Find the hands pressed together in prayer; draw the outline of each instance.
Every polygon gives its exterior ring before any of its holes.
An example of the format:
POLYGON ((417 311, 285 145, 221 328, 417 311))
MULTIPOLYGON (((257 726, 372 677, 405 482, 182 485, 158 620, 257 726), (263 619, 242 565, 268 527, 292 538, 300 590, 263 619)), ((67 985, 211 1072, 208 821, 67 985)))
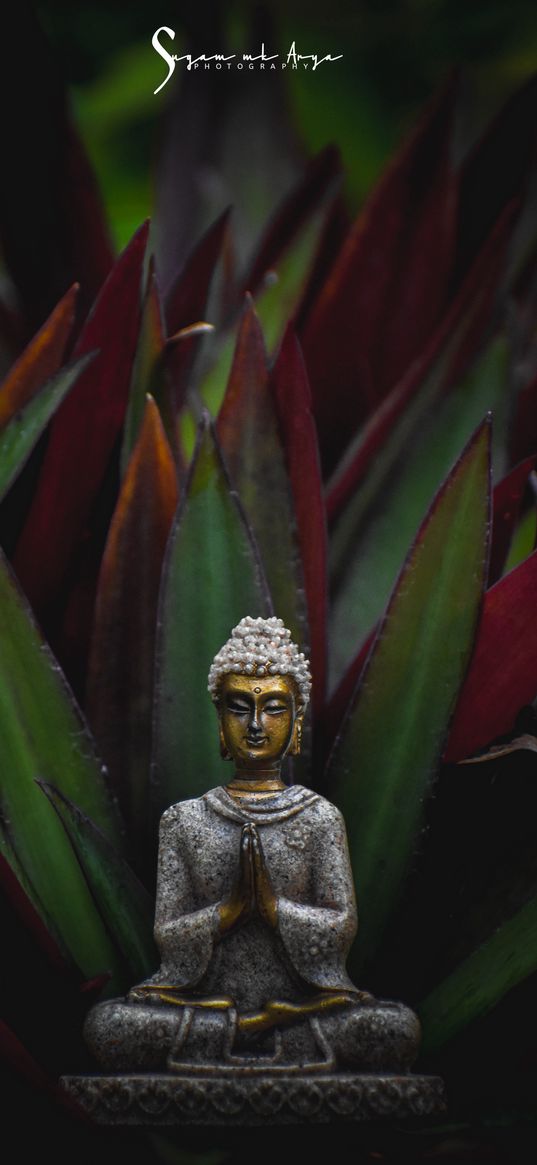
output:
POLYGON ((238 875, 228 898, 222 901, 219 907, 221 936, 231 929, 248 921, 256 911, 268 926, 275 928, 277 919, 277 905, 269 874, 266 868, 262 846, 256 826, 249 822, 242 827, 240 842, 238 875))

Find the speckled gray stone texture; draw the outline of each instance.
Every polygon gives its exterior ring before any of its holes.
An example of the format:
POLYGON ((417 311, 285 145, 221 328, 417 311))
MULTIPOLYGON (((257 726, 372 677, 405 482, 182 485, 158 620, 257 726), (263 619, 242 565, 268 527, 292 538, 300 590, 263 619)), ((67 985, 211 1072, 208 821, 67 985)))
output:
POLYGON ((312 1075, 308 1077, 282 1075, 253 1077, 236 1072, 233 1076, 214 1078, 162 1075, 137 1075, 69 1077, 62 1078, 62 1087, 97 1123, 112 1125, 175 1125, 232 1126, 314 1124, 431 1117, 445 1111, 444 1085, 440 1078, 409 1075, 367 1074, 312 1075))
POLYGON ((261 800, 247 794, 238 801, 224 788, 215 788, 200 798, 171 806, 161 820, 155 935, 161 956, 161 968, 144 984, 133 987, 126 998, 103 1002, 90 1010, 84 1032, 88 1046, 107 1075, 63 1078, 62 1085, 97 1122, 114 1124, 241 1125, 374 1120, 384 1117, 431 1116, 445 1107, 442 1080, 408 1073, 419 1048, 419 1021, 404 1004, 367 997, 350 982, 345 964, 357 927, 357 913, 344 822, 337 808, 307 788, 293 785, 261 800), (277 908, 270 925, 256 909, 231 930, 222 929, 220 906, 228 900, 237 877, 242 832, 254 827, 277 908), (272 1019, 265 1030, 250 1023, 276 999, 295 1009, 288 1020, 272 1019), (332 1010, 319 1006, 328 992, 344 995, 332 1010), (163 995, 139 990, 150 985, 163 995), (180 999, 170 1003, 169 989, 180 999))
POLYGON ((200 1064, 231 1068, 247 1064, 252 1071, 273 1065, 278 1068, 406 1071, 417 1055, 420 1025, 412 1012, 401 1004, 373 1000, 365 1005, 348 976, 345 963, 357 926, 356 905, 344 823, 340 812, 326 800, 303 786, 292 786, 263 801, 245 796, 239 803, 223 788, 215 788, 200 798, 176 804, 165 812, 161 820, 155 935, 161 954, 161 968, 145 983, 173 986, 195 1001, 217 996, 229 999, 227 1010, 162 1004, 153 997, 140 997, 134 987, 126 999, 102 1003, 89 1012, 84 1036, 98 1063, 108 1071, 181 1071, 200 1064), (242 829, 252 823, 257 831, 277 905, 277 925, 273 930, 255 912, 245 923, 221 937, 219 906, 229 895, 237 874, 242 829), (325 990, 351 992, 351 1002, 335 1011, 315 1015, 247 1039, 240 1033, 239 1016, 261 1012, 269 1000, 301 1005, 325 990))

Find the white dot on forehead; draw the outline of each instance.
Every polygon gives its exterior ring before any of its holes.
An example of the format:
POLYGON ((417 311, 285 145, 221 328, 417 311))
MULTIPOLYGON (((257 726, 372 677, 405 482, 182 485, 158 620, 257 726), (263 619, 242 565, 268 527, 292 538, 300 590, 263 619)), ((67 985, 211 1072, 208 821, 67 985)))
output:
POLYGON ((258 694, 261 693, 262 689, 261 687, 255 687, 254 689, 254 693, 258 694))

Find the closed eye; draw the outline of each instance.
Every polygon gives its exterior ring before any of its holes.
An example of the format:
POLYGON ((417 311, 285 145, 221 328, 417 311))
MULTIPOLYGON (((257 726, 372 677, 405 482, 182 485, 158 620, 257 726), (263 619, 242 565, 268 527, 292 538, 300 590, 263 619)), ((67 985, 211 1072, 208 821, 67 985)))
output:
POLYGON ((250 709, 248 704, 231 701, 227 703, 227 709, 235 714, 240 715, 247 715, 250 709))

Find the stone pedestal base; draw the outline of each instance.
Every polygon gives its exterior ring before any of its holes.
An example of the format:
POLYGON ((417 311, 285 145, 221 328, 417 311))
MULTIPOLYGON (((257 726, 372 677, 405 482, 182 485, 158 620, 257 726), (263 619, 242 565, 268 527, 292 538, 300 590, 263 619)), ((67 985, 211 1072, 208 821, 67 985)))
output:
POLYGON ((444 1086, 440 1077, 413 1075, 376 1074, 293 1075, 289 1074, 229 1077, 217 1073, 209 1076, 189 1076, 157 1074, 131 1074, 108 1076, 70 1076, 61 1078, 61 1086, 97 1123, 110 1125, 195 1126, 234 1126, 372 1121, 390 1118, 428 1117, 446 1110, 444 1086))

